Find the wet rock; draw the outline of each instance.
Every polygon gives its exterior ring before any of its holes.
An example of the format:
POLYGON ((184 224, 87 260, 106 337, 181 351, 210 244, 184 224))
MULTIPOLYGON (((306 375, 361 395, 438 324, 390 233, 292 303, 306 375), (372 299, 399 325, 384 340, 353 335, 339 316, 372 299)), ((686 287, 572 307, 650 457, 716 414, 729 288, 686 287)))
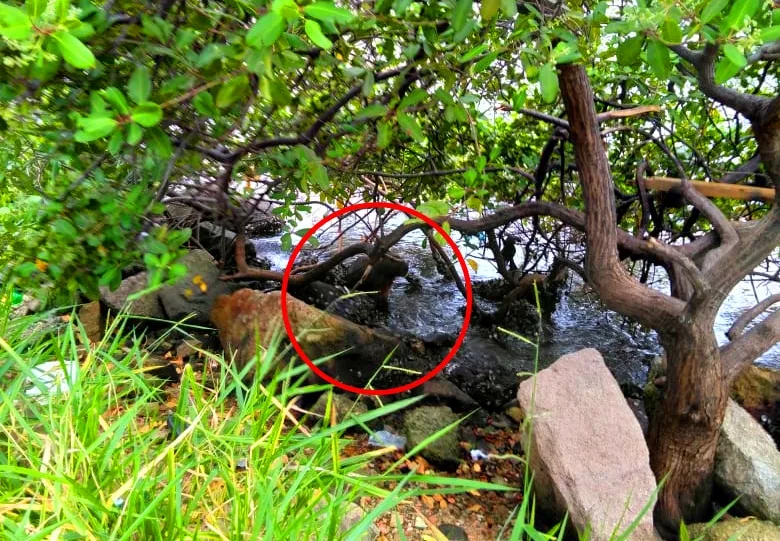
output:
POLYGON ((643 400, 635 398, 627 398, 626 401, 634 414, 642 430, 643 434, 647 434, 649 427, 649 419, 646 413, 643 400))
MULTIPOLYGON (((339 381, 355 386, 363 387, 375 374, 380 373, 373 383, 376 388, 383 388, 416 379, 416 375, 405 374, 398 371, 380 370, 381 366, 395 349, 390 364, 403 367, 406 351, 403 343, 397 338, 357 324, 318 309, 288 295, 287 308, 291 326, 301 347, 312 360, 330 356, 335 356, 321 366, 324 371, 339 381)), ((256 345, 267 349, 277 334, 285 332, 281 319, 281 293, 277 291, 266 293, 248 289, 242 289, 230 295, 220 296, 215 302, 211 316, 219 332, 220 340, 228 355, 233 355, 239 371, 256 355, 255 337, 259 335, 260 343, 256 345)))
POLYGON ((722 490, 729 499, 739 496, 738 506, 744 511, 759 518, 780 522, 780 454, 771 438, 751 416, 730 398, 717 446, 714 476, 716 485, 722 490))
MULTIPOLYGON (((337 422, 341 422, 349 417, 356 417, 367 413, 368 409, 366 405, 361 401, 356 402, 348 397, 347 395, 334 393, 332 399, 331 407, 335 414, 337 422)), ((323 419, 324 417, 328 400, 328 393, 322 393, 314 405, 309 410, 323 419)))
POLYGON ((468 535, 464 529, 454 524, 445 523, 438 526, 439 531, 445 536, 448 541, 469 541, 468 535))
POLYGON ((166 318, 157 292, 152 292, 137 299, 128 304, 128 297, 143 290, 148 287, 148 272, 143 272, 122 280, 118 289, 112 291, 106 286, 100 287, 101 301, 114 315, 125 308, 128 315, 146 318, 161 319, 166 318))
POLYGON ((445 378, 437 376, 427 381, 422 385, 421 390, 422 394, 426 395, 426 402, 445 405, 457 412, 469 412, 479 407, 476 401, 454 384, 445 378))
POLYGON ((717 523, 709 529, 706 524, 693 524, 688 526, 689 535, 691 539, 701 539, 701 541, 730 541, 736 539, 740 541, 771 541, 780 540, 780 526, 768 521, 763 521, 749 518, 747 519, 729 519, 717 523))
MULTIPOLYGON (((543 508, 560 517, 568 510, 570 519, 580 533, 590 524, 592 541, 607 540, 614 528, 624 531, 641 512, 642 508, 651 498, 656 485, 649 463, 649 454, 640 426, 598 351, 594 349, 585 349, 560 358, 548 368, 539 372, 534 383, 530 378, 519 385, 518 402, 526 415, 532 414, 533 424, 532 440, 523 444, 530 453, 537 501, 543 508)), ((646 514, 631 535, 632 540, 657 539, 651 514, 646 514)))
POLYGON ((347 296, 351 293, 346 287, 330 284, 325 282, 315 281, 301 288, 292 289, 291 293, 301 300, 327 312, 347 319, 353 322, 363 325, 375 325, 385 312, 380 310, 375 296, 369 295, 347 296))
MULTIPOLYGON (((429 437, 445 427, 457 422, 460 418, 447 406, 423 406, 405 412, 403 416, 403 429, 408 441, 408 448, 411 449, 418 445, 429 437)), ((459 463, 461 458, 461 450, 459 444, 457 427, 454 428, 429 444, 419 453, 428 461, 446 469, 455 469, 459 463)))
POLYGON ((98 342, 102 339, 106 322, 103 316, 101 306, 97 300, 80 307, 77 313, 78 319, 84 329, 88 339, 92 343, 98 342))
POLYGON ((364 255, 357 258, 349 267, 346 276, 346 286, 361 291, 378 291, 381 296, 386 298, 395 278, 405 276, 409 270, 408 263, 396 256, 388 253, 368 269, 369 263, 369 257, 364 255))
POLYGON ((188 253, 180 262, 188 267, 187 275, 183 276, 175 285, 163 287, 159 293, 160 300, 166 316, 171 320, 178 321, 191 314, 188 323, 205 325, 209 323, 209 314, 215 300, 218 296, 230 293, 231 287, 225 282, 220 279, 220 272, 212 256, 206 250, 195 250, 188 253))
POLYGON ((506 403, 514 398, 519 380, 517 376, 517 371, 528 371, 533 369, 533 358, 524 363, 518 363, 517 354, 488 338, 475 334, 470 334, 444 371, 447 378, 484 408, 491 410, 501 410, 506 403), (509 368, 521 364, 520 369, 509 368))

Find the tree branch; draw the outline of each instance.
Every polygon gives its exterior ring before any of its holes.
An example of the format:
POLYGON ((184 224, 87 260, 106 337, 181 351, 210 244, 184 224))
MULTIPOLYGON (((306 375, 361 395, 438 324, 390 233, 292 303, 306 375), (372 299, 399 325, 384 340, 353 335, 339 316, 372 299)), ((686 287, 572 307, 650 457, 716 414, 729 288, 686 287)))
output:
POLYGON ((741 335, 735 340, 721 347, 720 354, 726 376, 730 382, 749 364, 780 341, 780 309, 776 311, 741 335))
POLYGON ((658 330, 675 326, 683 312, 686 303, 640 284, 627 273, 620 263, 617 248, 616 212, 611 173, 599 131, 592 92, 584 67, 577 65, 562 65, 559 69, 562 93, 570 125, 569 129, 575 149, 575 156, 586 206, 585 225, 587 239, 586 270, 589 282, 609 308, 658 330))
POLYGON ((726 335, 730 341, 733 341, 741 335, 748 324, 765 311, 772 305, 780 302, 780 294, 775 294, 765 299, 741 315, 726 333, 726 335))

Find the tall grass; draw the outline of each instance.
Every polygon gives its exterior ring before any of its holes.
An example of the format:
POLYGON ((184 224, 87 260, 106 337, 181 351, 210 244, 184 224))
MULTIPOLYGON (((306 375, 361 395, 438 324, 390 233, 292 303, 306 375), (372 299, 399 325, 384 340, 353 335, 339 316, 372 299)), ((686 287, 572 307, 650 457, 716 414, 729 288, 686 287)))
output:
MULTIPOLYGON (((259 377, 247 385, 222 356, 203 351, 207 364, 218 369, 207 385, 190 367, 185 367, 178 388, 149 376, 145 367, 149 355, 144 337, 133 332, 128 317, 118 316, 101 342, 90 346, 83 327, 74 315, 57 333, 23 334, 43 319, 41 315, 0 322, 0 538, 12 540, 61 539, 140 539, 299 540, 361 539, 379 515, 420 494, 509 489, 475 481, 396 472, 412 451, 381 476, 366 467, 371 460, 392 450, 382 449, 352 457, 345 455, 345 431, 410 406, 416 398, 389 403, 376 410, 311 429, 297 422, 291 410, 295 397, 312 388, 304 383, 307 366, 294 367, 263 384, 259 377), (60 362, 67 389, 54 393, 44 384, 38 397, 29 391, 37 377, 35 366, 52 361, 60 362), (358 519, 345 524, 346 515, 363 496, 373 496, 379 503, 358 519)), ((257 361, 269 367, 280 349, 278 339, 257 361)))

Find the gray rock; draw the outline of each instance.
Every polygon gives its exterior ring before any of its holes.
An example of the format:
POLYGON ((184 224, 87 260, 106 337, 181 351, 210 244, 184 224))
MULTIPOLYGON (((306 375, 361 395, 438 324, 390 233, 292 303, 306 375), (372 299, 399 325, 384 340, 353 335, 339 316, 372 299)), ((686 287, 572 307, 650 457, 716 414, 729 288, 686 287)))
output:
POLYGON ((128 306, 128 297, 143 290, 148 287, 148 272, 142 272, 123 280, 117 290, 111 292, 108 287, 103 286, 100 288, 101 300, 108 309, 115 314, 127 307, 126 313, 133 316, 160 319, 165 319, 165 314, 161 306, 158 292, 153 292, 133 301, 128 306))
MULTIPOLYGON (((332 408, 334 407, 337 423, 349 417, 359 416, 366 413, 369 409, 362 401, 356 402, 346 395, 333 393, 332 408)), ((328 393, 322 393, 311 409, 312 413, 324 417, 328 398, 328 393)))
MULTIPOLYGON (((350 503, 341 521, 339 529, 342 533, 346 533, 358 524, 363 519, 366 514, 365 510, 357 504, 354 503, 350 503)), ((372 541, 378 537, 380 532, 376 525, 372 523, 360 532, 351 532, 354 533, 360 533, 360 536, 356 538, 360 541, 372 541)))
POLYGON ((743 511, 762 519, 780 522, 780 453, 769 435, 752 416, 734 401, 730 399, 728 404, 717 447, 714 476, 716 484, 730 497, 741 497, 737 503, 743 511))
POLYGON ((780 526, 768 521, 763 521, 752 519, 730 519, 715 524, 711 529, 707 530, 706 524, 695 524, 688 526, 689 535, 691 539, 697 539, 703 535, 702 541, 729 541, 734 538, 740 541, 780 541, 780 526))
MULTIPOLYGON (((407 449, 412 449, 432 435, 447 426, 459 420, 458 416, 447 406, 423 406, 405 412, 403 418, 403 429, 408 441, 407 449)), ((421 455, 427 460, 432 463, 448 469, 457 467, 461 457, 461 450, 459 444, 457 426, 429 444, 421 451, 421 455)))
POLYGON ((458 526, 453 524, 446 523, 438 526, 439 531, 444 535, 445 535, 448 541, 469 541, 468 536, 464 529, 458 526))
MULTIPOLYGON (((533 377, 521 383, 518 393, 520 408, 533 419, 532 438, 524 443, 534 474, 534 487, 539 505, 560 517, 568 510, 570 520, 580 533, 589 525, 592 541, 606 541, 615 527, 622 533, 640 513, 644 505, 652 498, 656 483, 649 465, 649 453, 639 424, 599 352, 594 349, 585 349, 563 356, 536 376, 535 389, 533 377)), ((658 539, 654 529, 652 514, 648 513, 642 517, 630 537, 631 541, 658 539)))
POLYGON ((431 400, 431 401, 449 406, 453 411, 464 412, 469 412, 479 407, 478 403, 453 383, 443 377, 437 376, 423 383, 421 393, 427 396, 426 400, 431 400))
POLYGON ((188 269, 187 275, 181 278, 175 285, 163 287, 159 293, 160 300, 165 313, 170 320, 178 321, 192 313, 193 317, 187 321, 194 324, 209 324, 209 314, 212 306, 217 296, 231 293, 231 287, 220 279, 220 271, 209 253, 203 250, 195 250, 188 253, 181 261, 188 269))

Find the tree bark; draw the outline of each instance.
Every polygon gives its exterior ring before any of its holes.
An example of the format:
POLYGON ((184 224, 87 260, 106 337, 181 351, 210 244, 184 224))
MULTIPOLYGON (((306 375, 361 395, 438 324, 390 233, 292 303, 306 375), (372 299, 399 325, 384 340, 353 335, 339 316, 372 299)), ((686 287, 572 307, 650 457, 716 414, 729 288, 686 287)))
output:
POLYGON ((659 482, 664 481, 655 510, 655 525, 665 539, 677 539, 680 521, 684 520, 688 523, 708 519, 711 512, 712 475, 720 425, 723 421, 728 395, 728 386, 710 318, 699 315, 678 327, 677 332, 660 334, 667 359, 667 382, 660 408, 652 417, 648 440, 652 468, 659 482))

